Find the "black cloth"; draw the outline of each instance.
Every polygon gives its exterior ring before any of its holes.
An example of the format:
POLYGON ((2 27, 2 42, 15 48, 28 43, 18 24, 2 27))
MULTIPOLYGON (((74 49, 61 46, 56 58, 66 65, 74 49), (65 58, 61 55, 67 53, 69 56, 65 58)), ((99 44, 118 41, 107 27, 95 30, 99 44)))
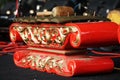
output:
MULTIPOLYGON (((59 76, 55 74, 45 73, 47 72, 41 72, 29 69, 25 69, 18 67, 14 64, 13 57, 13 55, 2 55, 4 56, 0 56, 0 80, 120 80, 120 72, 119 70, 115 70, 111 73, 100 74, 90 75, 82 75, 71 77, 67 77, 59 76)), ((120 61, 118 61, 119 59, 117 60, 116 58, 115 62, 119 63, 115 65, 120 65, 120 61)))

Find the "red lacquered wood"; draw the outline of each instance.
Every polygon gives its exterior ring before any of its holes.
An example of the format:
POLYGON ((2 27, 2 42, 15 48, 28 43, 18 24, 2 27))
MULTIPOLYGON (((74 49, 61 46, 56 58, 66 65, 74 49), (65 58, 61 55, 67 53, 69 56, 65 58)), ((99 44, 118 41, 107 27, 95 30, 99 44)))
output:
POLYGON ((13 42, 18 42, 23 41, 19 33, 16 29, 14 29, 15 26, 19 26, 21 24, 17 23, 14 23, 10 25, 9 33, 10 35, 10 40, 13 42))
POLYGON ((81 55, 74 55, 68 56, 57 54, 50 53, 42 51, 30 50, 20 50, 15 53, 13 59, 14 57, 14 63, 19 67, 25 68, 29 68, 35 70, 49 73, 53 73, 59 75, 69 77, 77 75, 83 75, 88 74, 86 75, 90 74, 105 73, 113 71, 114 65, 114 64, 111 58, 107 58, 91 56, 81 55))
POLYGON ((70 42, 72 46, 76 48, 81 47, 95 47, 111 45, 118 44, 118 40, 117 35, 118 25, 116 23, 110 22, 88 22, 84 23, 69 23, 65 25, 68 26, 74 26, 78 28, 79 30, 79 31, 75 33, 70 36, 70 42), (76 39, 77 35, 78 37, 77 42, 76 39))
POLYGON ((114 67, 114 63, 113 63, 112 59, 108 58, 96 57, 90 57, 86 58, 81 58, 78 60, 73 60, 69 61, 69 64, 68 65, 70 70, 74 72, 72 73, 73 75, 88 74, 88 75, 91 74, 95 74, 102 73, 111 72, 112 71, 114 67))
MULTIPOLYGON (((53 48, 56 49, 75 49, 91 47, 97 47, 106 46, 115 45, 119 43, 117 34, 118 26, 116 23, 110 22, 86 22, 82 23, 75 23, 57 24, 50 24, 46 23, 38 24, 33 25, 33 24, 15 23, 10 27, 10 34, 11 34, 15 36, 14 37, 10 35, 11 39, 11 41, 24 41, 27 45, 37 47, 53 48), (13 27, 15 26, 21 26, 23 28, 28 27, 32 27, 32 29, 30 33, 28 29, 28 34, 27 31, 23 33, 22 34, 26 33, 25 34, 25 35, 27 38, 27 40, 23 39, 25 40, 21 39, 20 31, 16 31, 13 27), (62 30, 63 32, 66 26, 67 29, 68 27, 69 32, 67 34, 63 34, 62 30), (59 40, 58 37, 60 38, 60 41, 63 37, 63 42, 59 43, 55 42, 56 39, 59 40), (33 31, 35 27, 38 27, 38 35, 37 32, 33 32, 33 31), (38 40, 38 36, 39 34, 39 38, 42 40, 38 40), (54 31, 54 29, 57 32, 56 34, 54 31), (35 35, 33 34, 37 34, 37 38, 35 35), (44 28, 46 30, 41 30, 44 28), (61 35, 62 33, 62 37, 61 35), (34 33, 31 33, 32 32, 34 33)), ((25 38, 23 35, 22 37, 25 38)))

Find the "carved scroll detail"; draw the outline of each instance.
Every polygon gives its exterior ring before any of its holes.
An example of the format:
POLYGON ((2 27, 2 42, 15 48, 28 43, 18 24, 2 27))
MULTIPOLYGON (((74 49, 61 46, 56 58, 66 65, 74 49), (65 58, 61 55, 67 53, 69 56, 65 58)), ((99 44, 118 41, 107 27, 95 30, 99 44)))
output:
MULTIPOLYGON (((66 43, 66 37, 67 39, 68 35, 70 35, 79 31, 78 30, 76 27, 70 26, 53 26, 47 27, 35 25, 24 25, 26 26, 22 25, 16 25, 18 26, 13 26, 13 29, 17 31, 18 32, 25 43, 31 46, 37 46, 37 47, 41 46, 53 48, 59 48, 64 45, 65 41, 66 43)), ((76 41, 75 39, 74 44, 77 44, 79 41, 79 37, 78 35, 74 35, 75 38, 76 36, 76 41)), ((13 39, 15 36, 12 35, 13 39)))
POLYGON ((56 70, 60 72, 62 71, 62 69, 66 66, 63 65, 65 61, 64 60, 64 59, 59 58, 56 56, 57 57, 48 56, 42 55, 44 56, 36 55, 29 55, 27 56, 22 59, 21 60, 22 64, 24 65, 28 64, 26 65, 30 65, 31 68, 41 71, 48 71, 52 69, 56 70))

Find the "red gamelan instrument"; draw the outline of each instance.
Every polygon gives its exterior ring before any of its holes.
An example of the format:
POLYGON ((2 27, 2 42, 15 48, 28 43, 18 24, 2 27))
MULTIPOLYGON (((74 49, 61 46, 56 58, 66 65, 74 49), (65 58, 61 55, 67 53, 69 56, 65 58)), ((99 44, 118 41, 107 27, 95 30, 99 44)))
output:
POLYGON ((20 41, 24 41, 27 45, 37 47, 53 48, 58 49, 63 49, 78 48, 95 47, 105 46, 118 44, 117 32, 116 32, 118 28, 118 25, 114 23, 110 22, 88 22, 84 23, 73 23, 59 24, 40 24, 36 25, 32 24, 23 24, 15 23, 11 25, 10 30, 10 35, 11 41, 15 42, 20 41))
POLYGON ((80 55, 74 55, 68 56, 59 54, 55 54, 44 51, 28 50, 19 50, 21 51, 17 51, 14 55, 14 61, 17 66, 24 68, 29 68, 31 69, 40 71, 50 73, 55 73, 55 74, 68 77, 78 75, 88 74, 92 74, 105 73, 113 71, 114 65, 114 64, 112 60, 113 59, 108 58, 104 58, 92 56, 80 55))
MULTIPOLYGON (((108 19, 95 16, 82 16, 76 15, 73 9, 73 8, 66 6, 57 6, 51 11, 44 10, 43 12, 37 12, 35 16, 27 17, 28 16, 23 17, 19 16, 21 14, 17 14, 17 18, 15 18, 14 22, 10 27, 9 31, 10 33, 10 37, 12 44, 7 44, 9 45, 3 44, 1 43, 2 48, 4 48, 3 52, 14 52, 13 57, 15 65, 24 68, 29 68, 35 70, 41 71, 43 72, 54 73, 58 75, 69 77, 79 75, 88 74, 92 74, 103 73, 112 72, 114 68, 114 63, 112 59, 110 58, 119 57, 120 57, 120 55, 116 54, 111 56, 93 56, 87 55, 88 51, 87 48, 100 47, 114 45, 119 44, 120 40, 118 42, 118 34, 120 30, 117 30, 119 26, 115 23, 109 21, 108 19)), ((97 54, 101 54, 101 53, 93 51, 90 51, 97 54)), ((16 9, 18 10, 18 3, 16 9)))
POLYGON ((88 22, 78 23, 80 22, 72 23, 59 24, 51 23, 32 24, 22 23, 13 23, 10 27, 10 35, 11 41, 15 43, 19 42, 23 42, 29 46, 23 50, 19 50, 15 52, 14 57, 14 61, 17 66, 24 68, 29 68, 40 71, 44 72, 53 73, 63 76, 67 76, 68 77, 77 75, 102 73, 108 72, 112 72, 114 68, 114 63, 111 58, 112 57, 105 56, 107 57, 90 56, 86 55, 87 51, 86 48, 92 47, 96 47, 114 45, 118 44, 118 36, 117 38, 118 25, 112 22, 106 22, 88 22))
POLYGON ((9 43, 0 42, 0 49, 1 49, 0 53, 14 53, 13 55, 13 59, 16 66, 23 68, 29 68, 33 70, 36 70, 49 73, 53 73, 59 75, 69 77, 79 75, 105 73, 111 72, 114 70, 114 66, 115 66, 113 61, 112 58, 120 57, 120 54, 106 53, 105 53, 89 50, 86 48, 91 48, 107 46, 115 45, 120 43, 120 30, 119 25, 107 19, 102 17, 96 16, 96 11, 93 17, 91 14, 86 14, 85 16, 81 16, 75 13, 73 8, 72 7, 64 6, 58 6, 53 8, 52 11, 44 10, 43 12, 39 12, 35 11, 29 14, 31 16, 25 16, 23 15, 28 15, 27 12, 25 14, 21 12, 23 8, 21 4, 20 6, 20 1, 16 0, 16 17, 13 22, 10 26, 9 31, 11 41, 10 45, 9 43), (96 54, 102 54, 105 56, 98 56, 88 55, 86 54, 90 52, 96 54))

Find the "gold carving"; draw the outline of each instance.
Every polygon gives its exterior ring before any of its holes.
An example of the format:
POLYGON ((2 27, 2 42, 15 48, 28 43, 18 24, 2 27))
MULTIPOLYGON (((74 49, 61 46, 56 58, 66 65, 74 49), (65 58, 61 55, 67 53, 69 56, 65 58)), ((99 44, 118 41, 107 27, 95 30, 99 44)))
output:
MULTIPOLYGON (((38 46, 43 45, 49 47, 55 47, 55 46, 59 47, 63 45, 64 45, 64 43, 68 34, 75 33, 79 30, 75 27, 73 26, 61 26, 57 27, 59 26, 55 27, 57 26, 45 27, 41 26, 43 27, 37 25, 33 27, 33 25, 26 25, 26 27, 19 25, 21 26, 15 26, 16 31, 17 30, 21 37, 24 41, 26 44, 32 45, 36 45, 38 46), (48 46, 49 45, 51 46, 48 46)), ((79 40, 79 36, 77 34, 75 43, 77 44, 79 40)))

